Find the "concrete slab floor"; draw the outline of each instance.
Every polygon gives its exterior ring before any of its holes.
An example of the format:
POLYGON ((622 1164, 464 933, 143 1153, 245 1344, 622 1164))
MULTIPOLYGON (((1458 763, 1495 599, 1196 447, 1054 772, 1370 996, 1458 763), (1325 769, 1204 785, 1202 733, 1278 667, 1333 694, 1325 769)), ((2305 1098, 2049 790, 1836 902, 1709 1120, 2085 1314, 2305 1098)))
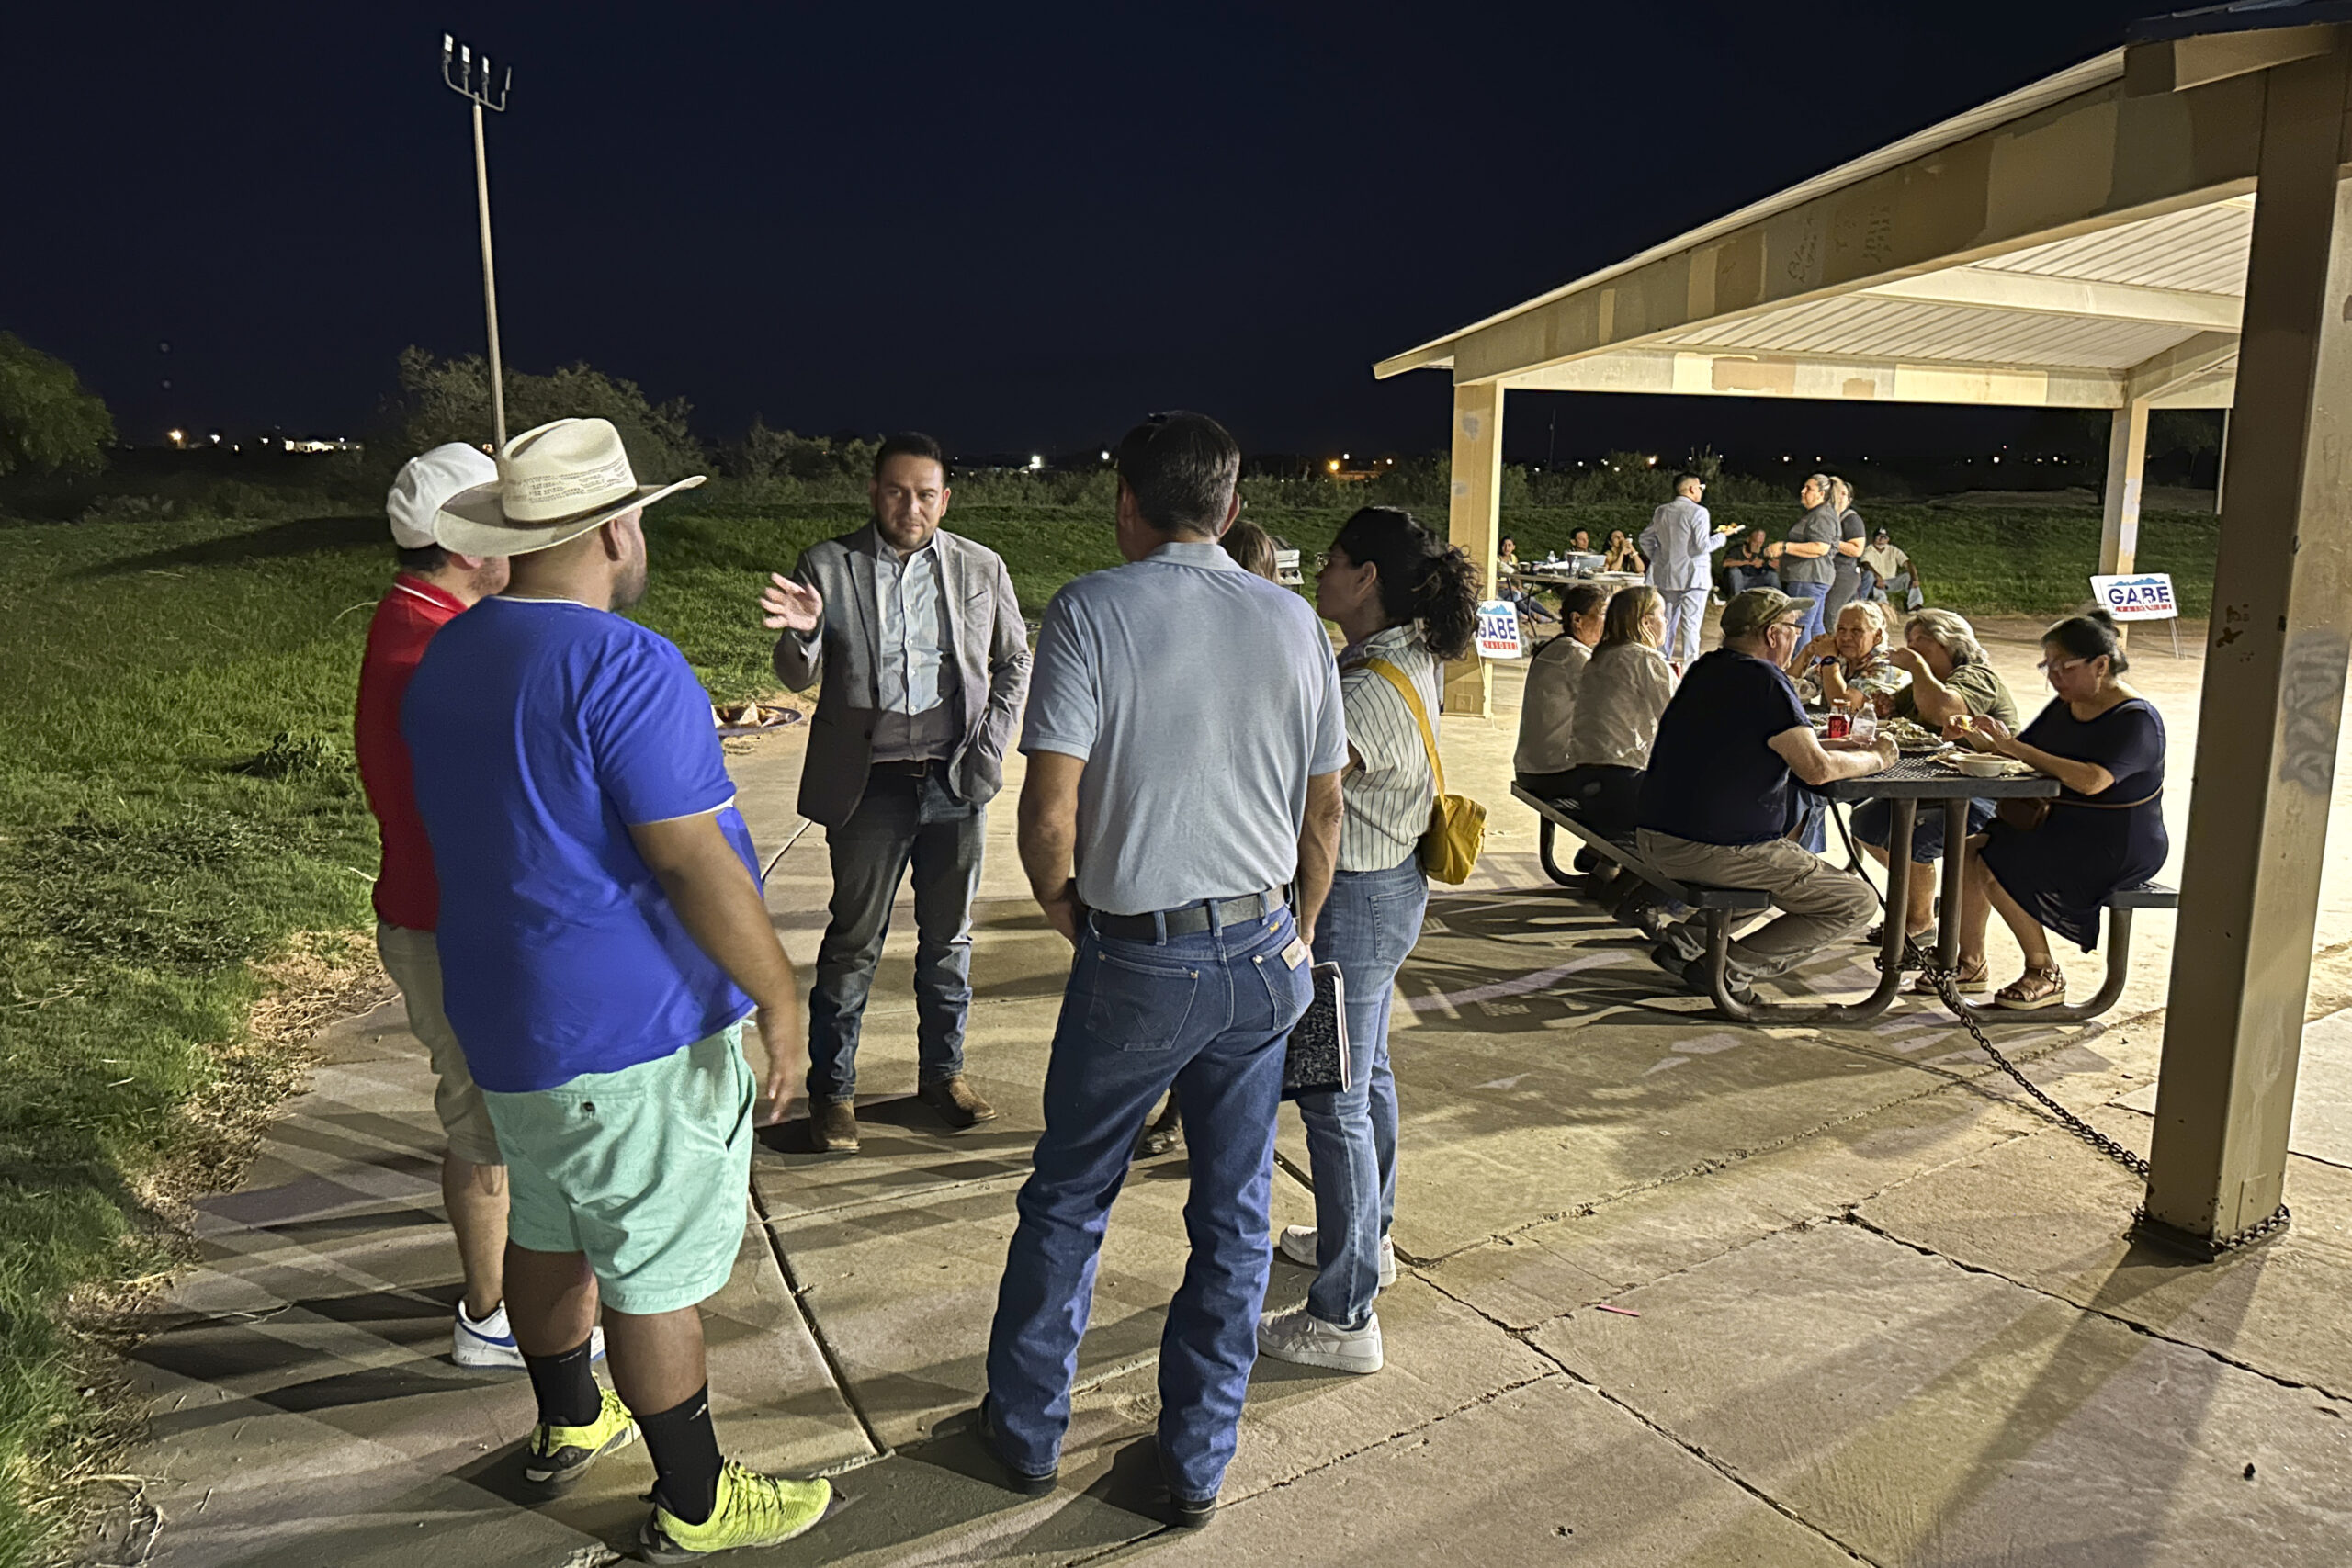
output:
MULTIPOLYGON (((992 811, 976 935, 970 1068, 1001 1119, 951 1136, 914 1101, 909 919, 894 922, 860 1064, 864 1154, 820 1158, 788 1124, 760 1150, 742 1260, 713 1314, 722 1441, 754 1464, 838 1471, 853 1506, 800 1543, 738 1562, 1080 1564, 1148 1553, 1231 1562, 1985 1563, 2338 1562, 2352 1534, 2351 1371, 2338 1311, 2352 1264, 2352 1170, 2299 1157, 2288 1175, 2295 1227, 2268 1247, 2210 1269, 2154 1260, 2123 1241, 2136 1184, 2052 1125, 1933 1010, 1905 1005, 1868 1030, 1739 1030, 1668 988, 1622 931, 1543 879, 1531 818, 1507 795, 1520 671, 1502 669, 1495 720, 1445 722, 1449 779, 1491 807, 1489 852, 1470 885, 1443 891, 1400 983, 1394 1050, 1405 1116, 1397 1235, 1407 1273, 1380 1303, 1388 1369, 1360 1380, 1261 1363, 1217 1524, 1199 1536, 1168 1532, 1155 1501, 1156 1345, 1164 1303, 1183 1263, 1182 1152, 1135 1170, 1114 1212, 1059 1491, 1034 1501, 1006 1494, 965 1430, 1069 958, 1029 905, 1012 847, 1012 794, 992 811)), ((531 1416, 522 1380, 467 1378, 445 1359, 456 1268, 438 1219, 435 1134, 421 1056, 394 1010, 333 1029, 312 1092, 289 1107, 247 1185, 207 1206, 201 1266, 175 1290, 139 1355, 154 1416, 149 1446, 126 1462, 163 1521, 153 1563, 477 1562, 594 1568, 628 1547, 650 1473, 640 1451, 617 1455, 565 1503, 532 1508, 514 1483, 514 1450, 531 1416)), ((1996 1035, 2035 1082, 2128 1142, 2146 1136, 2131 1098, 2154 1077, 2171 919, 2148 919, 2125 1006, 2106 1027, 2005 1026, 1996 1035)), ((729 745, 743 808, 766 854, 791 840, 802 733, 729 745)), ((771 909, 797 962, 812 960, 831 881, 821 829, 802 836, 770 877, 771 909)), ((2352 1005, 2352 897, 2330 857, 2314 1013, 2352 1005)), ((2197 664, 2158 651, 2133 672, 2170 721, 2176 777, 2186 781, 2197 664)), ((1286 1112, 1274 1223, 1312 1221, 1311 1169, 1286 1112)), ((1996 661, 2035 708, 2032 626, 1985 627, 1996 661)), ((1803 983, 1865 987, 1866 953, 1825 954, 1803 983)), ((1306 1271, 1275 1264, 1269 1303, 1303 1296, 1306 1271)))

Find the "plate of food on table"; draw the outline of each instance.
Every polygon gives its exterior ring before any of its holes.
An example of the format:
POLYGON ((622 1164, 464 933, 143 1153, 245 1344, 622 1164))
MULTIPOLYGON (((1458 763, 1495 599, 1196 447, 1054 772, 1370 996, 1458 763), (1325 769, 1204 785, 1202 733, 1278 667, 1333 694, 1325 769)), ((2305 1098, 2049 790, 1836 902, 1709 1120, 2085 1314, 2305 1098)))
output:
POLYGON ((1888 721, 1886 728, 1895 739, 1901 754, 1906 756, 1929 756, 1944 751, 1950 745, 1939 732, 1908 718, 1898 717, 1888 721))
POLYGON ((1987 744, 1986 732, 1977 728, 1974 716, 1963 715, 1952 720, 1950 727, 1962 740, 1935 759, 1956 772, 1981 778, 2013 778, 2032 776, 2037 770, 2023 761, 1981 747, 1987 744), (1968 739, 1973 730, 1977 739, 1973 743, 1968 739))

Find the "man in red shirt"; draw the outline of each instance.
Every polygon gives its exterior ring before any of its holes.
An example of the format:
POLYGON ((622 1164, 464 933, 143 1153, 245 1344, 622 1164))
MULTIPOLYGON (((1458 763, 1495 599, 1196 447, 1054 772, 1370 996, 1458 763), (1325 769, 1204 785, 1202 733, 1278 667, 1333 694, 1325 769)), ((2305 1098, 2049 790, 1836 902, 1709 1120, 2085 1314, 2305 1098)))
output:
POLYGON ((379 826, 382 859, 373 895, 379 955, 404 998, 413 1032, 426 1047, 438 1081, 435 1103, 448 1143, 442 1168, 442 1192, 461 1259, 465 1288, 456 1316, 452 1357, 460 1367, 520 1369, 524 1364, 509 1327, 503 1303, 503 1257, 507 1235, 507 1173, 486 1108, 443 1010, 440 964, 435 942, 439 894, 426 834, 413 797, 410 757, 400 729, 401 702, 430 639, 443 625, 507 583, 508 561, 447 552, 434 541, 434 519, 447 498, 498 478, 494 460, 475 447, 453 442, 413 458, 402 468, 386 500, 400 570, 369 626, 357 696, 355 748, 365 793, 379 826))

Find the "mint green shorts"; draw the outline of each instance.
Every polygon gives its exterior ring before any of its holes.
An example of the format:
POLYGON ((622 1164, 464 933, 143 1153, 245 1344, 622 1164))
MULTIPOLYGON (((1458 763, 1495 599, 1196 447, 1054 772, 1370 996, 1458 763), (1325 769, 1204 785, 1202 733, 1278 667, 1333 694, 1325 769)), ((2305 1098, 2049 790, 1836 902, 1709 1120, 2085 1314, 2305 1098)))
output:
POLYGON ((527 1251, 585 1254, 605 1305, 628 1314, 651 1315, 693 1305, 718 1292, 731 1274, 746 1221, 757 1083, 740 1049, 740 1023, 660 1059, 612 1073, 585 1074, 550 1089, 521 1093, 482 1092, 510 1174, 509 1239, 527 1251))

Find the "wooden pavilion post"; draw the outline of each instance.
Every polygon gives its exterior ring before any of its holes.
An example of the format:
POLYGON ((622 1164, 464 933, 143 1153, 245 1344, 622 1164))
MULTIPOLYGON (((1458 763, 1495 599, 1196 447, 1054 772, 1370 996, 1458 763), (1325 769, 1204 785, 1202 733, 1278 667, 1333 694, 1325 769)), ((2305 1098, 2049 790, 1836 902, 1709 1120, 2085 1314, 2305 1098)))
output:
MULTIPOLYGON (((1498 548, 1499 496, 1501 485, 1501 434, 1504 391, 1500 382, 1456 384, 1453 394, 1449 511, 1449 540, 1466 550, 1479 569, 1482 598, 1494 596, 1494 563, 1498 548)), ((1484 716, 1491 716, 1491 674, 1484 659, 1474 650, 1467 658, 1451 662, 1445 670, 1442 712, 1484 716)))
POLYGON ((2341 177, 2352 55, 2340 37, 2332 51, 2267 70, 2252 243, 2229 471, 2201 704, 2180 914, 2171 977, 2144 1235, 2203 1252, 2274 1215, 2281 1200, 2352 627, 2352 189, 2341 177))

